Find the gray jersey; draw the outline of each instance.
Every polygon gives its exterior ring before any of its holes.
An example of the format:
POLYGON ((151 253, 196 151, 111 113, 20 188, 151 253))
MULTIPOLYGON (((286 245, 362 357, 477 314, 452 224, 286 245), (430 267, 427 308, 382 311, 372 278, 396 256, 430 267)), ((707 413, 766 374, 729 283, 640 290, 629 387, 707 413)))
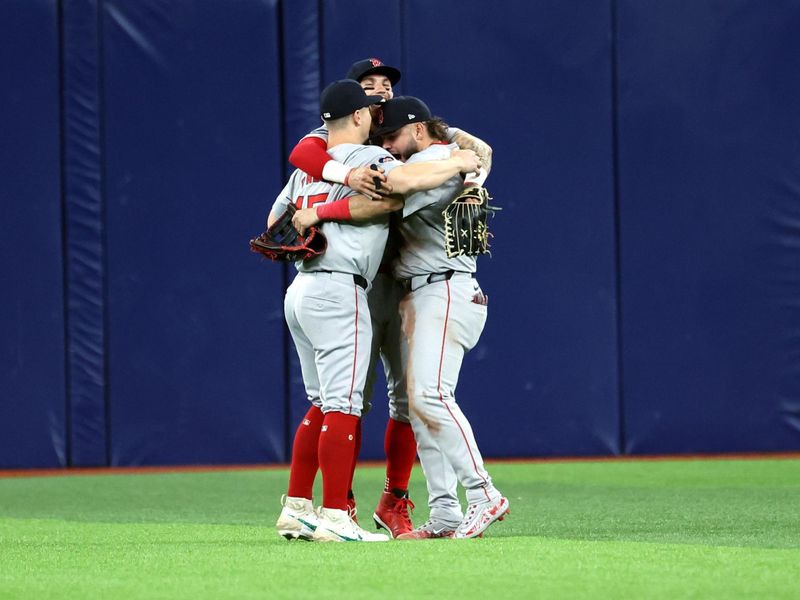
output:
MULTIPOLYGON (((389 239, 381 262, 381 273, 389 273, 391 269, 391 264, 394 258, 397 254, 397 250, 401 241, 394 225, 390 225, 389 239)), ((327 143, 328 137, 328 133, 327 126, 323 124, 322 126, 315 129, 305 135, 303 139, 310 138, 317 138, 321 139, 327 143)), ((388 174, 388 169, 385 173, 388 174)), ((393 214, 392 219, 395 219, 393 214)))
POLYGON ((302 139, 313 137, 318 138, 324 140, 327 144, 328 136, 328 131, 327 126, 323 124, 323 125, 313 130, 304 136, 302 139))
POLYGON ((455 138, 458 134, 463 133, 463 131, 457 128, 453 127, 448 127, 447 130, 447 141, 451 143, 453 143, 455 138))
MULTIPOLYGON (((328 134, 327 126, 323 124, 323 125, 313 130, 304 136, 303 139, 311 137, 321 138, 327 142, 328 134)), ((454 139, 459 133, 464 133, 460 129, 453 127, 447 127, 447 140, 452 143, 454 139)))
MULTIPOLYGON (((308 261, 297 261, 296 266, 299 272, 330 271, 357 274, 372 282, 376 274, 387 242, 389 215, 379 218, 361 223, 351 222, 341 223, 333 221, 324 223, 320 226, 328 241, 327 249, 322 256, 308 261)), ((314 179, 300 170, 295 170, 287 184, 276 199, 271 211, 275 218, 284 212, 288 204, 293 203, 299 208, 308 208, 321 203, 330 203, 356 194, 353 190, 342 185, 314 179)), ((393 158, 386 150, 378 147, 353 144, 340 144, 329 150, 333 159, 353 167, 377 164, 384 168, 387 174, 402 163, 393 158)))
MULTIPOLYGON (((455 176, 433 190, 417 192, 407 197, 403 211, 403 220, 398 226, 403 239, 399 255, 394 263, 394 276, 400 279, 431 273, 440 273, 450 270, 468 272, 472 273, 476 271, 476 258, 465 256, 448 258, 445 249, 445 227, 442 212, 446 206, 450 204, 463 188, 463 179, 459 176, 455 176)), ((435 144, 409 158, 408 164, 449 158, 452 150, 458 149, 456 145, 435 144)))

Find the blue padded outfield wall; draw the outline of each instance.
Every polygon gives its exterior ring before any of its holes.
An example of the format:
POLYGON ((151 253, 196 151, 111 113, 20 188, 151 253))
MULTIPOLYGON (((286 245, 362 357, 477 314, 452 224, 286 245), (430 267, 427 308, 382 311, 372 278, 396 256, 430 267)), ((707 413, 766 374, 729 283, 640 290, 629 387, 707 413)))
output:
POLYGON ((282 180, 279 21, 275 4, 252 0, 237 3, 136 1, 104 1, 101 28, 104 49, 103 74, 109 348, 110 444, 112 464, 259 462, 285 459, 282 327, 282 275, 273 265, 264 265, 248 251, 247 239, 263 227, 265 200, 282 180))
POLYGON ((67 465, 70 427, 67 419, 64 259, 62 230, 61 139, 59 79, 60 70, 58 9, 55 0, 12 0, 0 3, 0 205, 2 209, 0 238, 0 466, 30 466, 53 467, 67 465))
POLYGON ((668 452, 711 452, 797 448, 800 442, 800 76, 800 1, 778 0, 765 3, 739 1, 720 3, 688 1, 628 0, 619 2, 618 44, 619 208, 625 451, 637 453, 668 452))
MULTIPOLYGON (((493 173, 486 184, 503 210, 493 220, 493 253, 479 260, 479 281, 491 299, 487 329, 465 361, 457 394, 487 457, 571 456, 800 450, 800 66, 800 2, 741 0, 507 0, 493 4, 447 0, 394 0, 381 5, 379 27, 364 24, 374 5, 366 0, 179 0, 10 0, 0 4, 0 199, 5 209, 0 232, 0 468, 286 462, 296 422, 307 406, 293 348, 283 326, 282 299, 292 269, 263 261, 247 249, 291 168, 285 159, 296 141, 318 124, 318 92, 356 60, 376 55, 404 72, 396 93, 420 96, 445 120, 486 140, 494 149, 493 173)), ((362 458, 382 458, 386 409, 380 380, 366 424, 362 458)))

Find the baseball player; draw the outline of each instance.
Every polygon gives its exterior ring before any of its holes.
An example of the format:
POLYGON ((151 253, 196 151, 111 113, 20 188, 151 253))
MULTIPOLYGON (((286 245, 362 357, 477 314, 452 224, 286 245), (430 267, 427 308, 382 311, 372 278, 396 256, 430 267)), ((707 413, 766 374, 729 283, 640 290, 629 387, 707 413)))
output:
MULTIPOLYGON (((372 351, 364 394, 365 412, 369 409, 376 373, 375 366, 379 356, 383 364, 387 385, 389 413, 384 439, 384 448, 387 460, 385 486, 373 516, 375 523, 384 528, 394 537, 411 531, 413 527, 409 513, 413 505, 408 496, 408 484, 417 452, 415 440, 408 416, 408 404, 400 352, 400 319, 398 306, 404 290, 391 274, 391 263, 397 252, 396 228, 392 228, 385 255, 368 296, 373 332, 372 351)), ((375 189, 375 172, 365 167, 353 168, 335 161, 326 151, 327 129, 323 126, 311 132, 299 142, 288 159, 296 167, 319 178, 344 184, 369 197, 379 198, 392 190, 385 176, 379 172, 382 190, 375 189)), ((358 81, 367 94, 382 95, 387 101, 393 97, 393 88, 401 78, 400 71, 376 58, 358 60, 351 65, 346 77, 358 81)), ((484 171, 491 167, 491 148, 479 139, 455 128, 448 128, 448 137, 461 147, 474 150, 479 155, 484 171)), ((317 223, 316 216, 299 213, 294 217, 298 229, 317 223)), ((350 511, 355 515, 355 499, 350 490, 349 495, 350 511)), ((360 448, 361 431, 359 426, 356 433, 357 449, 360 448)))
MULTIPOLYGON (((363 397, 372 333, 366 293, 376 274, 388 234, 388 212, 401 206, 397 200, 384 199, 385 214, 360 223, 347 223, 354 217, 350 204, 359 216, 361 206, 350 188, 316 180, 298 169, 275 201, 268 222, 273 223, 291 203, 320 212, 330 221, 323 225, 329 248, 322 256, 297 264, 298 274, 287 290, 284 306, 285 316, 300 359, 305 389, 312 405, 298 429, 294 442, 289 487, 276 525, 281 536, 326 541, 386 541, 388 536, 363 531, 348 512, 347 493, 355 457, 356 428, 360 420, 363 397), (323 476, 323 502, 318 514, 312 509, 313 481, 318 467, 323 476)), ((372 120, 369 107, 384 100, 379 96, 367 96, 357 81, 343 80, 329 85, 322 93, 320 104, 322 116, 329 130, 328 151, 340 162, 354 168, 381 163, 389 185, 402 194, 435 187, 458 173, 475 171, 479 161, 473 152, 454 153, 451 159, 405 166, 380 147, 362 145, 368 137, 372 120)))
MULTIPOLYGON (((394 276, 403 282, 408 292, 400 304, 404 341, 404 359, 412 425, 418 446, 418 453, 427 480, 431 512, 428 522, 411 532, 400 535, 398 539, 426 539, 440 537, 470 538, 482 535, 485 529, 508 513, 509 502, 495 487, 485 467, 470 424, 456 402, 455 390, 464 354, 477 343, 486 322, 488 301, 475 278, 476 256, 448 258, 444 249, 445 226, 442 212, 459 194, 464 184, 460 176, 454 176, 438 188, 406 195, 399 230, 404 240, 394 264, 394 276), (464 516, 456 492, 456 480, 465 488, 468 507, 464 516)), ((426 105, 415 97, 397 97, 383 105, 383 122, 377 133, 383 136, 383 147, 410 165, 422 161, 446 159, 457 146, 446 143, 446 127, 440 119, 434 118, 426 105)))

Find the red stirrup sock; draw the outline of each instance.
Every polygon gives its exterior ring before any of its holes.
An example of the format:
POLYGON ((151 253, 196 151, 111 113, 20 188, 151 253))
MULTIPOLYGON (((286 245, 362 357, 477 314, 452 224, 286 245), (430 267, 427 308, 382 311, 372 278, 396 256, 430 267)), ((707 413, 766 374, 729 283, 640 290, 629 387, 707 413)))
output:
POLYGON ((293 443, 289 484, 287 495, 293 497, 299 497, 312 499, 314 481, 318 468, 318 452, 319 438, 324 416, 319 408, 312 406, 307 412, 296 431, 293 443))
POLYGON ((325 416, 319 439, 318 453, 320 469, 322 473, 323 483, 323 504, 325 508, 348 510, 347 496, 350 480, 350 473, 354 460, 356 433, 359 417, 338 412, 329 412, 325 416))
POLYGON ((356 426, 355 441, 355 450, 351 469, 350 471, 348 492, 350 492, 350 497, 354 497, 352 494, 353 481, 361 446, 362 438, 362 421, 360 418, 356 426))
POLYGON ((390 491, 394 489, 407 490, 411 473, 416 457, 416 442, 411 424, 395 420, 390 418, 387 424, 384 443, 384 447, 387 459, 387 465, 385 491, 390 491))

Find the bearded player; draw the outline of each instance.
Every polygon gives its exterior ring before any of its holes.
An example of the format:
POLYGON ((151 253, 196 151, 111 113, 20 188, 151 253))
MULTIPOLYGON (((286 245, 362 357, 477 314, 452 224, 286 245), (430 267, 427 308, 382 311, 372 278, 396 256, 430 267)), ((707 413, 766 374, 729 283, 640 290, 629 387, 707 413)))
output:
MULTIPOLYGON (((363 392, 369 360, 372 332, 366 293, 378 270, 388 234, 388 216, 354 224, 352 189, 317 180, 298 170, 275 201, 268 222, 274 223, 290 203, 322 213, 323 206, 330 221, 323 228, 329 244, 326 253, 309 260, 296 262, 298 273, 287 291, 284 306, 286 320, 299 356, 306 394, 312 404, 296 434, 287 495, 283 499, 283 509, 276 524, 279 534, 288 539, 299 538, 320 541, 385 541, 388 537, 363 531, 348 510, 347 493, 356 456, 356 436, 363 405, 363 392), (311 504, 313 483, 318 467, 323 475, 323 503, 318 513, 311 504)), ((473 152, 452 153, 451 159, 413 165, 402 165, 381 147, 360 145, 368 138, 371 122, 370 105, 384 101, 380 96, 367 96, 356 81, 342 79, 323 90, 320 103, 322 117, 329 129, 328 150, 340 161, 355 168, 378 163, 384 165, 388 183, 401 194, 435 187, 458 173, 474 171, 479 163, 473 152)))
MULTIPOLYGON (((382 361, 387 384, 389 415, 384 440, 384 446, 387 462, 384 490, 373 515, 376 524, 386 529, 394 537, 410 532, 413 528, 409 512, 413 505, 408 496, 408 485, 417 451, 416 443, 408 414, 408 400, 402 368, 400 348, 401 326, 398 306, 404 290, 391 274, 391 262, 397 254, 396 230, 392 226, 386 252, 368 297, 373 329, 372 354, 364 393, 365 413, 368 409, 376 374, 375 365, 379 356, 382 361)), ((314 177, 343 184, 368 197, 379 199, 393 191, 381 168, 377 172, 367 167, 355 168, 336 161, 326 152, 327 130, 324 126, 313 131, 300 141, 290 155, 289 160, 293 165, 314 177), (376 189, 376 175, 382 189, 376 189)), ((401 71, 373 57, 352 63, 346 78, 358 81, 367 94, 379 95, 388 100, 393 97, 393 89, 401 77, 401 71)), ((479 155, 485 173, 491 168, 491 148, 479 139, 455 128, 448 128, 447 137, 463 148, 472 149, 479 155)), ((294 218, 299 230, 315 222, 316 215, 306 215, 301 212, 294 218)), ((351 490, 349 494, 350 512, 355 515, 355 500, 351 490)), ((360 424, 356 432, 357 447, 360 447, 361 429, 360 424)), ((304 427, 314 427, 313 421, 309 421, 304 427)))
MULTIPOLYGON (((400 535, 398 539, 427 539, 439 537, 469 538, 479 536, 492 524, 508 514, 509 501, 497 490, 484 466, 470 423, 456 402, 455 391, 464 355, 477 343, 486 322, 488 301, 475 278, 477 267, 476 256, 458 255, 450 257, 446 251, 446 229, 444 211, 460 193, 464 185, 462 177, 455 176, 435 189, 406 195, 399 228, 403 241, 393 267, 395 277, 404 283, 407 293, 400 304, 403 332, 403 353, 412 424, 429 493, 430 517, 420 528, 400 535), (464 515, 456 492, 456 480, 464 487, 468 506, 464 515)), ((446 125, 420 100, 413 97, 398 97, 383 105, 383 122, 377 133, 383 136, 383 147, 409 165, 424 161, 446 160, 458 146, 446 143, 446 125)))

